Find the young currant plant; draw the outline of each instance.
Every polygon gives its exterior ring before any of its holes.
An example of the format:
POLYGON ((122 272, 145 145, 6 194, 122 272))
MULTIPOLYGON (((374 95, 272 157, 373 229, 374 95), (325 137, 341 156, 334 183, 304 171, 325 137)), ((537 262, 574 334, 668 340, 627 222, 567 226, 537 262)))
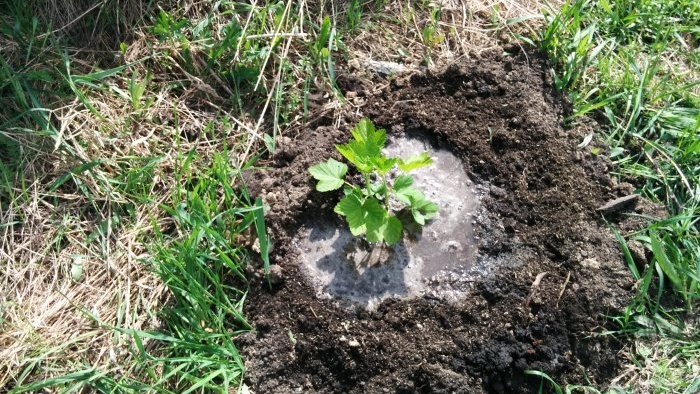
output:
POLYGON ((438 212, 438 206, 426 198, 423 192, 413 187, 413 177, 406 173, 431 164, 432 160, 427 152, 405 159, 384 156, 382 150, 386 142, 386 132, 382 129, 376 129, 369 119, 363 119, 350 131, 353 137, 347 144, 336 145, 336 149, 353 165, 362 176, 363 181, 361 185, 354 185, 345 177, 349 166, 331 158, 325 162, 310 167, 309 172, 317 181, 316 190, 326 192, 344 188, 344 196, 335 207, 334 211, 345 218, 353 236, 363 236, 370 242, 384 242, 389 245, 395 245, 401 238, 404 225, 396 215, 401 209, 411 213, 405 217, 421 226, 438 212))

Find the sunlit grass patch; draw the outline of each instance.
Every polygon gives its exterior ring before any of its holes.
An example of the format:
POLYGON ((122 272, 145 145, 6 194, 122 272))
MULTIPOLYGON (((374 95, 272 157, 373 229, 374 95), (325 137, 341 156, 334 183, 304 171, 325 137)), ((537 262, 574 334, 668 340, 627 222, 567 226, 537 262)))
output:
MULTIPOLYGON (((577 0, 566 4, 560 11, 546 12, 547 27, 540 36, 542 46, 555 64, 553 79, 557 88, 568 91, 574 110, 570 122, 583 115, 596 116, 605 127, 600 138, 610 145, 609 155, 621 180, 633 183, 641 194, 664 205, 670 217, 651 217, 648 229, 631 234, 622 234, 627 240, 642 243, 651 259, 647 265, 638 270, 631 259, 625 240, 621 242, 637 284, 638 296, 623 315, 615 319, 624 332, 656 336, 659 349, 643 357, 623 380, 632 392, 692 392, 697 390, 698 371, 684 366, 697 364, 699 359, 697 351, 685 351, 697 348, 697 321, 685 322, 684 316, 695 314, 700 293, 700 145, 698 138, 700 127, 700 104, 697 99, 700 73, 697 45, 700 40, 700 6, 694 1, 669 2, 650 0, 612 2, 577 0), (674 294, 679 304, 677 309, 667 294, 674 294)), ((641 340, 639 349, 650 344, 641 340)))
MULTIPOLYGON (((595 111, 603 117, 609 129, 604 137, 611 146, 611 157, 618 165, 620 175, 636 183, 643 194, 661 200, 677 218, 665 221, 664 231, 680 231, 675 240, 693 240, 697 233, 698 182, 700 166, 696 134, 700 125, 700 110, 695 106, 692 93, 696 86, 697 71, 679 72, 676 61, 689 41, 697 41, 700 37, 694 28, 700 19, 700 10, 695 3, 673 6, 649 1, 611 4, 579 0, 565 7, 562 14, 549 16, 549 27, 542 37, 544 47, 560 66, 553 77, 559 89, 570 89, 575 110, 574 117, 595 111)), ((687 258, 690 266, 695 267, 692 257, 694 247, 679 242, 678 258, 687 258)), ((696 61, 689 50, 682 60, 691 63, 696 61)), ((665 261, 660 248, 656 246, 657 261, 665 261)), ((653 236, 646 242, 651 249, 653 236)))
MULTIPOLYGON (((232 104, 236 92, 224 100, 200 83, 201 77, 181 71, 155 78, 144 60, 170 65, 160 48, 151 53, 146 44, 142 58, 125 59, 136 47, 126 44, 114 53, 118 62, 108 69, 99 68, 86 57, 74 57, 75 49, 63 47, 32 14, 3 14, 3 52, 0 119, 3 156, 0 188, 2 285, 2 362, 0 366, 0 386, 19 391, 35 391, 45 387, 109 390, 134 385, 171 387, 180 378, 185 388, 206 369, 206 362, 196 362, 197 354, 231 364, 214 381, 221 386, 237 384, 242 370, 229 330, 222 333, 212 315, 197 316, 195 325, 179 327, 173 317, 185 318, 186 314, 160 314, 166 304, 188 299, 191 288, 180 289, 172 282, 193 270, 168 271, 181 256, 176 251, 189 248, 190 253, 209 253, 207 247, 194 242, 178 244, 177 237, 156 231, 164 223, 172 223, 181 212, 163 208, 180 204, 180 191, 194 187, 198 181, 173 182, 182 151, 190 153, 189 170, 201 176, 215 162, 219 170, 226 168, 227 179, 209 180, 207 200, 217 189, 229 197, 216 203, 217 226, 228 226, 226 242, 237 246, 236 232, 260 223, 261 206, 246 207, 255 220, 235 225, 233 210, 246 209, 242 199, 232 200, 232 190, 239 190, 234 172, 246 165, 263 144, 262 129, 275 106, 256 112, 269 94, 267 81, 261 82, 260 99, 246 106, 255 116, 238 112, 232 104), (152 339, 147 354, 134 347, 135 332, 152 339), (211 345, 195 347, 194 336, 207 332, 211 345), (155 255, 169 265, 148 265, 155 255), (227 204, 239 204, 228 211, 217 211, 227 204), (170 367, 172 373, 157 374, 170 367)), ((233 271, 219 267, 209 279, 217 286, 216 298, 228 312, 225 316, 245 328, 246 324, 240 315, 241 292, 224 283, 233 271)), ((249 258, 244 249, 232 246, 208 258, 241 264, 249 258)), ((209 69, 207 75, 217 75, 221 70, 209 69)), ((140 42, 148 43, 148 34, 140 42)))

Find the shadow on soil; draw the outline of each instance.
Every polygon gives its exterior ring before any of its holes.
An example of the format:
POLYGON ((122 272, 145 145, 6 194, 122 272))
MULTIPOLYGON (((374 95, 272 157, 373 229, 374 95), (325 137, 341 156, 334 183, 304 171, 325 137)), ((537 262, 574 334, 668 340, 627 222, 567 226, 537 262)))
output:
MULTIPOLYGON (((412 299, 386 299, 373 311, 347 305, 334 299, 321 298, 300 268, 301 255, 295 236, 313 220, 343 227, 331 211, 340 196, 316 193, 306 168, 331 156, 340 159, 332 145, 345 142, 349 129, 360 118, 349 114, 339 129, 327 126, 303 131, 272 157, 271 170, 250 174, 250 186, 271 206, 268 218, 275 243, 274 262, 279 266, 271 290, 260 276, 252 278, 246 312, 256 330, 237 339, 248 365, 247 384, 254 393, 532 393, 539 385, 539 379, 523 375, 526 369, 540 370, 561 381, 603 383, 616 373, 619 344, 612 337, 596 335, 608 324, 606 317, 617 313, 628 302, 633 284, 615 238, 596 209, 612 199, 629 194, 633 188, 609 178, 606 158, 577 147, 586 132, 561 128, 563 107, 549 82, 541 55, 509 49, 435 73, 423 73, 383 81, 375 76, 346 72, 338 83, 361 107, 362 113, 393 136, 418 135, 458 156, 471 180, 484 191, 473 232, 477 240, 475 262, 485 270, 459 285, 465 297, 450 302, 431 292, 412 299)), ((640 200, 630 211, 652 213, 655 208, 640 200)))

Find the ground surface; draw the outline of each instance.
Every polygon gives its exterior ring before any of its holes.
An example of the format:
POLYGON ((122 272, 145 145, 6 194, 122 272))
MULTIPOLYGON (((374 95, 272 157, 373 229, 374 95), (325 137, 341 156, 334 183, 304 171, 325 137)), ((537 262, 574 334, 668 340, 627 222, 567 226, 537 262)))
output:
MULTIPOLYGON (((549 83, 540 55, 510 48, 437 72, 388 79, 347 72, 339 77, 340 86, 358 108, 337 126, 320 125, 284 142, 270 164, 271 168, 251 175, 252 192, 263 196, 270 205, 268 219, 275 245, 273 260, 276 265, 271 290, 259 276, 253 276, 245 311, 256 331, 238 338, 248 366, 247 384, 253 392, 382 393, 533 392, 540 380, 522 373, 531 368, 571 382, 584 381, 583 369, 591 381, 602 383, 616 374, 619 345, 612 337, 596 335, 609 323, 605 316, 614 315, 628 303, 633 284, 617 243, 597 208, 616 198, 630 194, 631 187, 611 180, 607 160, 577 147, 587 132, 581 129, 566 130, 561 127, 564 108, 549 83), (332 144, 346 141, 347 131, 361 116, 367 116, 390 134, 418 134, 460 157, 473 182, 488 191, 481 201, 483 209, 474 230, 479 239, 477 260, 492 267, 492 274, 465 284, 470 296, 454 305, 427 296, 412 300, 386 300, 376 311, 348 310, 332 300, 320 300, 299 269, 298 250, 290 240, 309 218, 336 220, 329 211, 339 196, 316 193, 306 168, 335 154, 332 144)), ((607 219, 627 229, 638 225, 614 213, 607 219)), ((652 207, 641 201, 625 209, 654 214, 652 207)))

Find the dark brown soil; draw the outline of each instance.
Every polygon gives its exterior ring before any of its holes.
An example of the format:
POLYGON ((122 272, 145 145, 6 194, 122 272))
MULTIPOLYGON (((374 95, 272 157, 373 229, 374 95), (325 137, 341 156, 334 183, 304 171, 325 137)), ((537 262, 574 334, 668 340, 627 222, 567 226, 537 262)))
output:
MULTIPOLYGON (((258 276, 252 279, 245 311, 256 331, 238 338, 248 367, 246 382, 253 393, 529 393, 537 389, 541 379, 523 374, 528 369, 543 371, 559 381, 604 383, 617 372, 619 343, 612 337, 599 335, 630 298, 634 282, 606 221, 596 209, 610 200, 631 193, 630 185, 619 184, 608 175, 611 166, 602 155, 592 155, 590 147, 578 149, 585 132, 561 128, 563 107, 548 80, 546 66, 538 54, 515 51, 494 54, 435 73, 419 74, 387 81, 347 74, 338 81, 348 96, 361 105, 337 127, 326 126, 303 131, 284 143, 270 164, 272 169, 252 174, 251 188, 270 204, 269 224, 274 243, 272 289, 258 276), (306 168, 331 156, 340 159, 331 145, 347 140, 347 131, 361 116, 367 116, 390 133, 416 134, 459 156, 473 181, 489 192, 482 200, 483 211, 475 229, 479 239, 477 260, 494 263, 494 273, 471 284, 467 299, 454 305, 430 298, 385 301, 375 312, 342 308, 336 301, 319 299, 298 269, 298 252, 291 240, 301 224, 312 217, 327 216, 328 220, 337 220, 330 211, 340 195, 316 193, 306 168)), ((643 200, 628 208, 640 212, 649 209, 643 200)), ((626 220, 621 212, 610 219, 621 225, 626 220)))

